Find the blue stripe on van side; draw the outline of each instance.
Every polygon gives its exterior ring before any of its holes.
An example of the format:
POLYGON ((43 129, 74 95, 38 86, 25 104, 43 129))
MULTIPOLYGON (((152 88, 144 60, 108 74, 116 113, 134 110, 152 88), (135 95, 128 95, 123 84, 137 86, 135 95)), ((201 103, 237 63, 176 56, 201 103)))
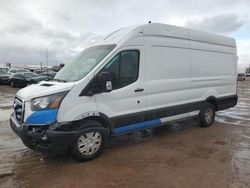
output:
POLYGON ((51 109, 49 110, 39 111, 35 111, 27 118, 26 123, 29 124, 34 124, 32 125, 39 124, 37 125, 46 124, 51 124, 55 122, 56 122, 57 112, 58 114, 58 109, 51 109))
POLYGON ((148 121, 147 121, 133 124, 129 125, 116 128, 112 129, 113 133, 121 133, 130 131, 134 130, 148 127, 159 124, 161 123, 160 119, 156 119, 148 121))

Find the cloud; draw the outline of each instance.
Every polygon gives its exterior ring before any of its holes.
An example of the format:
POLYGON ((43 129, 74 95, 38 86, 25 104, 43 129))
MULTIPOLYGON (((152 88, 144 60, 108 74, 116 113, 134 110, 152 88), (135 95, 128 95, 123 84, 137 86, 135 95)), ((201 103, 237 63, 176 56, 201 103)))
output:
MULTIPOLYGON (((92 41, 98 39, 104 35, 120 28, 132 25, 145 24, 149 21, 190 27, 195 29, 230 35, 234 34, 238 40, 242 35, 242 28, 250 28, 250 15, 249 10, 250 4, 250 0, 208 0, 204 1, 182 0, 156 0, 152 1, 136 0, 129 0, 125 1, 115 0, 70 0, 72 1, 64 0, 38 0, 34 1, 30 0, 1 0, 0 13, 0 63, 12 62, 13 63, 34 63, 45 62, 45 49, 48 48, 50 61, 53 65, 59 62, 66 62, 73 57, 82 49, 89 45, 92 41)), ((244 31, 245 40, 250 40, 249 32, 244 31)), ((244 62, 248 60, 248 56, 244 55, 244 62)), ((249 48, 245 44, 244 49, 249 48)), ((242 41, 239 46, 243 45, 242 41)))
POLYGON ((186 25, 187 27, 200 30, 218 33, 222 33, 223 34, 232 32, 236 31, 241 27, 242 27, 244 23, 245 22, 241 20, 238 15, 232 14, 220 14, 222 15, 217 15, 210 17, 206 17, 200 20, 195 20, 187 22, 186 25))
POLYGON ((30 32, 41 29, 42 28, 42 24, 38 21, 34 19, 30 19, 26 20, 21 20, 10 23, 12 24, 5 27, 5 28, 0 31, 1 34, 19 34, 23 33, 30 32))

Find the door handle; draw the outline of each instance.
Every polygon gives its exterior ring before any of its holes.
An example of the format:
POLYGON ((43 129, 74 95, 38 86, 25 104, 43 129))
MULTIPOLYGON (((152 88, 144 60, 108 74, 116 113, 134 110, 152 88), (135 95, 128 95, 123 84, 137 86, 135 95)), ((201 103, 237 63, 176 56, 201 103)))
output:
POLYGON ((137 92, 141 92, 145 90, 142 88, 137 88, 137 89, 133 91, 137 92))

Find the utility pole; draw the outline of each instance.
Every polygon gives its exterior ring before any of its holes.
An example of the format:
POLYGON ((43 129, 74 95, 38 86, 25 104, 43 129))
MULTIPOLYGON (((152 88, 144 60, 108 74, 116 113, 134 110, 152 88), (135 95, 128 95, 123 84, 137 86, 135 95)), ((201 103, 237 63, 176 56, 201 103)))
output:
POLYGON ((46 47, 46 57, 47 67, 48 69, 48 52, 46 47))
POLYGON ((49 76, 48 75, 48 52, 46 47, 46 56, 47 68, 47 80, 49 76))

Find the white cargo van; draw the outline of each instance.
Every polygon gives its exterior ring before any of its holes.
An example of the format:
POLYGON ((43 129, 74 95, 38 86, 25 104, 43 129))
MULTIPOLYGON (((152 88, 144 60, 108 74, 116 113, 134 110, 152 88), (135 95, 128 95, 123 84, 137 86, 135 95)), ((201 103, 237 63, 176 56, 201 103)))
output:
POLYGON ((17 92, 14 104, 14 112, 10 120, 11 127, 20 137, 27 147, 41 151, 54 152, 70 151, 73 156, 80 161, 90 160, 96 157, 103 151, 106 141, 109 136, 122 134, 161 125, 168 121, 177 120, 189 117, 198 117, 201 126, 206 127, 213 123, 216 111, 221 110, 235 106, 237 102, 237 56, 235 40, 230 38, 168 25, 152 24, 123 28, 107 36, 86 49, 74 60, 57 73, 54 80, 49 82, 44 81, 27 87, 17 92))

